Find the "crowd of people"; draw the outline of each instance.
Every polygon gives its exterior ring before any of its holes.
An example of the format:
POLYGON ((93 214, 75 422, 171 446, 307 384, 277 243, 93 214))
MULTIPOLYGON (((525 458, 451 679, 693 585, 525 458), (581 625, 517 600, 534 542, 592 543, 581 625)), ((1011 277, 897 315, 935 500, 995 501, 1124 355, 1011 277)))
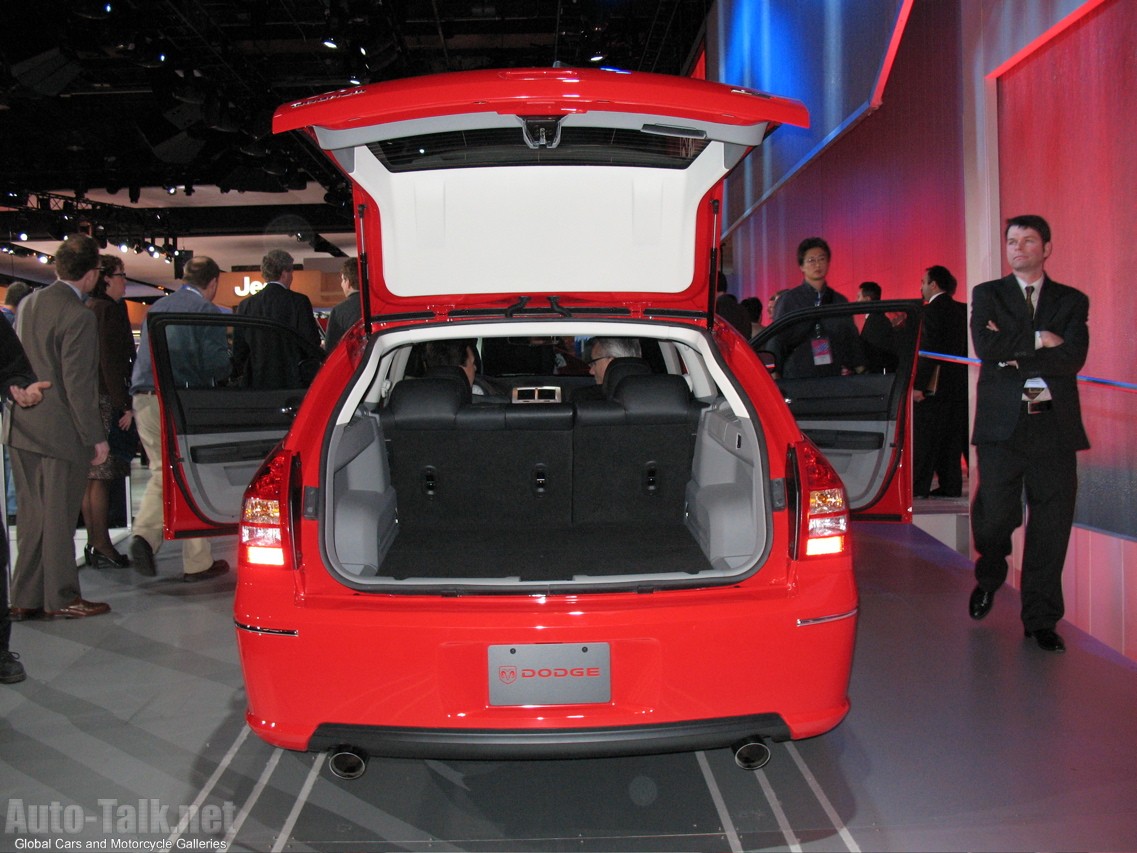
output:
MULTIPOLYGON (((912 457, 913 494, 920 498, 957 498, 963 495, 963 474, 968 456, 969 385, 967 361, 969 331, 980 366, 970 443, 975 447, 978 475, 971 513, 976 585, 967 605, 970 617, 980 621, 991 611, 996 591, 1006 582, 1013 532, 1026 522, 1020 600, 1023 631, 1044 651, 1062 653, 1066 646, 1054 628, 1064 615, 1061 575, 1073 522, 1077 490, 1077 451, 1090 447, 1082 421, 1076 378, 1088 354, 1088 299, 1080 290, 1052 281, 1044 269, 1052 250, 1050 225, 1039 215, 1008 218, 1003 233, 1009 275, 973 288, 970 322, 966 304, 955 299, 957 279, 943 264, 926 267, 920 282, 923 311, 917 359, 912 389, 913 442, 912 457)), ((775 356, 774 377, 783 379, 895 372, 900 338, 915 333, 882 313, 867 313, 859 331, 851 316, 832 316, 792 323, 793 313, 849 301, 827 282, 831 251, 825 239, 810 236, 799 244, 796 255, 803 282, 772 294, 766 306, 771 322, 789 318, 768 344, 775 356)), ((721 276, 716 306, 724 319, 752 338, 758 327, 743 327, 736 309, 742 304, 728 294, 721 276)), ((858 287, 857 302, 879 302, 883 292, 878 282, 864 281, 858 287)))
MULTIPOLYGON (((9 585, 7 524, 0 540, 0 565, 5 570, 0 601, 0 683, 15 683, 27 677, 23 665, 9 646, 12 621, 89 618, 111 612, 109 604, 83 598, 75 551, 75 519, 81 518, 87 536, 82 563, 95 569, 132 568, 144 577, 157 575, 155 557, 163 542, 162 448, 161 429, 147 325, 143 324, 137 351, 125 302, 127 271, 121 255, 100 253, 98 242, 86 235, 71 235, 55 252, 56 282, 36 290, 18 281, 9 286, 4 306, 7 323, 0 323, 0 385, 13 405, 5 414, 3 438, 11 464, 9 520, 16 523, 17 554, 9 585), (133 523, 127 554, 120 554, 110 536, 111 490, 123 481, 140 450, 151 472, 133 523)), ((191 388, 242 381, 241 370, 258 370, 257 381, 268 381, 283 368, 269 344, 249 335, 229 340, 224 326, 208 326, 188 332, 177 330, 168 340, 174 382, 191 388)), ((237 315, 265 318, 290 327, 317 353, 325 347, 309 298, 291 288, 295 260, 284 250, 270 250, 261 261, 265 288, 239 305, 237 315)), ((151 304, 150 313, 222 313, 215 303, 221 271, 213 259, 199 255, 186 262, 180 288, 151 304)), ((182 545, 182 581, 197 582, 230 572, 227 561, 213 558, 209 538, 189 538, 182 545)), ((357 264, 348 258, 342 270, 346 302, 334 312, 336 341, 359 316, 357 264)))
MULTIPOLYGON (((162 441, 147 327, 143 325, 137 354, 125 305, 126 271, 122 257, 100 253, 97 240, 74 234, 55 253, 56 282, 34 290, 13 283, 8 289, 0 331, 0 387, 10 402, 3 424, 16 500, 6 511, 17 516, 17 554, 9 582, 0 583, 0 684, 22 681, 26 670, 9 646, 12 620, 86 618, 109 613, 110 604, 83 599, 74 548, 75 519, 81 515, 88 535, 83 562, 96 568, 132 567, 143 576, 156 576, 155 556, 162 544, 162 441), (109 535, 109 487, 125 476, 140 447, 151 467, 126 556, 117 551, 109 535)), ((1076 452, 1090 446, 1081 419, 1076 378, 1088 352, 1088 300, 1082 292, 1049 279, 1044 268, 1052 249, 1050 226, 1038 215, 1008 219, 1004 233, 1009 276, 974 287, 969 332, 981 363, 972 436, 979 475, 972 511, 976 584, 967 609, 976 621, 987 616, 1007 575, 1012 532, 1024 523, 1024 501, 1029 512, 1022 565, 1021 612, 1024 632, 1045 651, 1062 652, 1066 646, 1054 628, 1063 615, 1061 573, 1072 525, 1077 483, 1076 452)), ((914 495, 959 497, 967 445, 968 377, 966 364, 921 355, 913 378, 914 495)), ((875 313, 859 328, 849 315, 789 323, 775 340, 777 379, 896 371, 897 338, 907 332, 875 313)), ((291 289, 295 260, 284 250, 271 250, 262 258, 263 289, 237 306, 238 316, 270 319, 291 329, 312 349, 332 348, 361 314, 356 260, 345 260, 341 276, 345 300, 332 311, 326 342, 322 342, 309 298, 291 289)), ((223 327, 205 328, 179 344, 175 376, 189 387, 232 381, 286 388, 299 377, 279 374, 298 368, 253 331, 234 331, 231 352, 223 327)), ((920 349, 943 356, 967 355, 967 306, 953 298, 958 282, 945 266, 926 268, 919 285, 925 304, 920 349)), ((772 323, 811 308, 849 303, 828 281, 831 248, 823 238, 803 239, 796 252, 802 283, 772 294, 764 309, 772 323)), ((198 255, 186 264, 180 289, 157 300, 149 312, 221 313, 215 301, 221 270, 212 259, 198 255)), ((762 327, 763 302, 753 297, 737 301, 720 275, 715 309, 748 339, 762 327)), ((183 540, 182 579, 190 583, 229 573, 227 561, 214 559, 207 537, 183 540)), ((600 337, 593 341, 587 364, 601 394, 607 369, 617 360, 639 361, 632 341, 600 337)), ((463 342, 462 351, 439 362, 473 371, 474 350, 463 342)), ((883 289, 868 280, 858 287, 858 302, 879 301, 883 289)), ((8 575, 7 525, 0 541, 0 565, 8 575)))

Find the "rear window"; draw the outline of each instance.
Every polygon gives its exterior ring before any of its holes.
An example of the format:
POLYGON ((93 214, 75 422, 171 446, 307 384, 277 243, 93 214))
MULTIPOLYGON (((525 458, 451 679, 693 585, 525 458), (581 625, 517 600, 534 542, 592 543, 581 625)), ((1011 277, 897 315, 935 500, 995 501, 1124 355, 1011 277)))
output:
MULTIPOLYGON (((554 147, 552 137, 544 144, 533 148, 526 140, 526 135, 520 123, 517 128, 493 128, 420 135, 376 142, 369 145, 371 151, 390 172, 490 166, 559 165, 602 165, 684 169, 708 146, 705 139, 671 135, 669 128, 658 128, 654 132, 620 129, 576 127, 559 127, 559 140, 554 147)), ((550 136, 557 131, 553 122, 548 122, 550 136)))

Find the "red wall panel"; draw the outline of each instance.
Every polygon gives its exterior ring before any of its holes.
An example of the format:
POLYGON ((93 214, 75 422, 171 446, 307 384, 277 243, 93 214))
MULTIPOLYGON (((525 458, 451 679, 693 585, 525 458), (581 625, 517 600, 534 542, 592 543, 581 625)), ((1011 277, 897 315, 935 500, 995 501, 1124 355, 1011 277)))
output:
MULTIPOLYGON (((1090 296, 1091 348, 1083 374, 1130 383, 1137 381, 1137 292, 1132 255, 1137 245, 1137 148, 1131 139, 1137 115, 1137 2, 1114 0, 1103 4, 1004 73, 999 80, 999 172, 1001 217, 1034 212, 1047 218, 1053 233, 1053 253, 1046 266, 1051 278, 1080 288, 1090 296)), ((1137 394, 1096 386, 1082 386, 1082 402, 1093 449, 1082 456, 1078 519, 1085 526, 1137 537, 1137 476, 1133 454, 1133 425, 1137 418, 1137 394)))

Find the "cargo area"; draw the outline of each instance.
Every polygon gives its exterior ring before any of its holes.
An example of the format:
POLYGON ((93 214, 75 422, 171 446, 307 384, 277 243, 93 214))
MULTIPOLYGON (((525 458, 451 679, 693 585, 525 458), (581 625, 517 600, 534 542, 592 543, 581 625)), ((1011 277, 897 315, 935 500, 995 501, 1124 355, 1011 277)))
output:
POLYGON ((462 375, 445 373, 400 379, 380 406, 359 406, 348 422, 332 431, 325 501, 329 563, 354 584, 562 586, 656 581, 664 583, 735 575, 753 568, 766 542, 766 490, 751 422, 737 418, 724 398, 696 399, 683 375, 652 373, 627 376, 605 399, 525 404, 477 401, 462 375))

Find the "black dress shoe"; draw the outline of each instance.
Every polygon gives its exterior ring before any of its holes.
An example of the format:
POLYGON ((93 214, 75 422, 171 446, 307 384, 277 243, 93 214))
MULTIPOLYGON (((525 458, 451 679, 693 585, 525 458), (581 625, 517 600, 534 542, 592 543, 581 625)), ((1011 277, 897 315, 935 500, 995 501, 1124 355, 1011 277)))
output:
POLYGON ((95 569, 126 568, 131 565, 130 558, 113 550, 113 556, 105 554, 92 547, 87 555, 87 565, 92 565, 95 569))
POLYGON ((987 616, 992 608, 995 594, 994 592, 988 592, 977 586, 970 597, 969 604, 969 613, 972 619, 980 620, 987 616))
POLYGON ((1025 636, 1034 639, 1042 650, 1055 653, 1064 653, 1066 650, 1064 642, 1060 636, 1052 629, 1040 629, 1033 631, 1025 630, 1025 636))
POLYGON ((962 496, 962 490, 946 490, 942 488, 937 488, 930 491, 929 495, 932 497, 957 498, 962 496))
POLYGON ((132 536, 128 548, 130 562, 138 573, 148 577, 156 576, 156 569, 153 550, 147 541, 139 536, 132 536))

